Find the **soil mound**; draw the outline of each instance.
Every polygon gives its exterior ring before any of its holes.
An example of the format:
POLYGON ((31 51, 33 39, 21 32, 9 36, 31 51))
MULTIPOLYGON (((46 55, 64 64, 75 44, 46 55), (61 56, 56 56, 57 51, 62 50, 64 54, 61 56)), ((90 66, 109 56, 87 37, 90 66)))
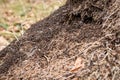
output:
POLYGON ((0 52, 0 58, 1 62, 0 69, 0 79, 5 80, 120 80, 120 17, 119 19, 120 13, 120 1, 118 0, 68 0, 65 5, 61 7, 48 17, 43 20, 36 23, 31 26, 31 28, 27 30, 25 34, 18 39, 20 40, 15 40, 8 46, 0 52))

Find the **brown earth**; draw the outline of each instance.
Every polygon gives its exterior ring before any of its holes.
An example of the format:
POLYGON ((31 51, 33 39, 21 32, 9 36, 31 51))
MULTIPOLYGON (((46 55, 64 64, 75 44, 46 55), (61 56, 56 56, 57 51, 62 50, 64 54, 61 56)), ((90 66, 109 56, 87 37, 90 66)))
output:
POLYGON ((0 69, 0 80, 120 80, 120 17, 119 19, 120 13, 120 1, 118 0, 68 0, 65 5, 61 7, 48 17, 43 20, 38 22, 34 24, 28 29, 24 35, 19 38, 19 40, 15 40, 8 46, 0 52, 0 58, 1 62, 0 69), (74 69, 75 65, 77 59, 80 59, 78 63, 80 63, 79 68, 74 69))

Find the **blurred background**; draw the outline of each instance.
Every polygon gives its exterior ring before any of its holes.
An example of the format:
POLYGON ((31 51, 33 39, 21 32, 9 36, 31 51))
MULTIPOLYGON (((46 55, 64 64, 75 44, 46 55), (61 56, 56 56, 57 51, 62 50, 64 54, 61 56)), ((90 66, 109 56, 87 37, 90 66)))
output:
POLYGON ((0 0, 0 50, 1 50, 11 42, 12 40, 17 39, 18 39, 18 37, 22 35, 25 31, 26 30, 30 27, 30 25, 38 21, 43 19, 48 16, 55 10, 57 9, 64 4, 66 0, 0 0))

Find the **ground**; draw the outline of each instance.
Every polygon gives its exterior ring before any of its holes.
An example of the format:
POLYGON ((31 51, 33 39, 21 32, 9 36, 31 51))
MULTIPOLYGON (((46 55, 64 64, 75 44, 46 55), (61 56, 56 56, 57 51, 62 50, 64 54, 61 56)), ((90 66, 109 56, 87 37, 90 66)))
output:
POLYGON ((119 21, 120 21, 119 17, 120 11, 119 0, 108 0, 104 1, 98 0, 68 0, 66 4, 65 5, 61 7, 49 16, 40 21, 39 21, 34 24, 26 31, 24 35, 23 35, 17 40, 15 40, 8 46, 0 52, 0 58, 2 61, 0 68, 0 77, 2 80, 6 79, 7 80, 119 80, 120 78, 120 25, 119 21), (74 2, 72 3, 68 2, 70 1, 74 2))

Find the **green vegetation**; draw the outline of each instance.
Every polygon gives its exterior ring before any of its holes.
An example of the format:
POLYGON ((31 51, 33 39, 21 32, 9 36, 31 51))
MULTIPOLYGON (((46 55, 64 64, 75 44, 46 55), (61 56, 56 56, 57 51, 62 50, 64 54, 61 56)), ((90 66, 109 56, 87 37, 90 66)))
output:
POLYGON ((35 22, 44 18, 49 15, 55 10, 59 8, 59 6, 63 5, 65 2, 65 0, 0 0, 0 36, 4 37, 6 39, 10 42, 14 39, 18 37, 19 36, 24 33, 25 30, 29 28, 31 24, 35 23, 35 22))

